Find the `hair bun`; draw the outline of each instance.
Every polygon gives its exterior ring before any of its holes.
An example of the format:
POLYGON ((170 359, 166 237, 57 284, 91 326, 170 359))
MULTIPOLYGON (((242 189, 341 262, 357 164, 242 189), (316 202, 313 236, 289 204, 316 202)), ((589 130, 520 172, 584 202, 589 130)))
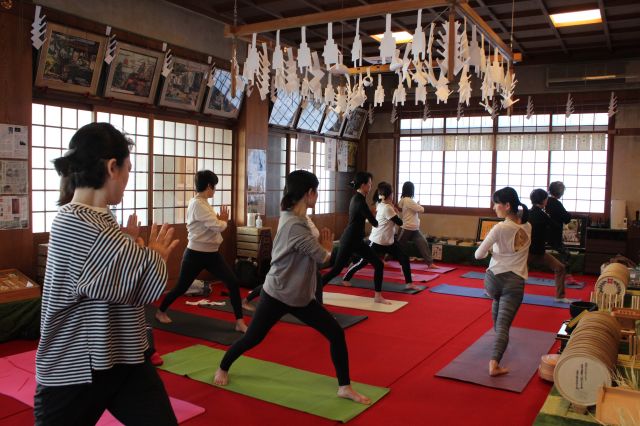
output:
POLYGON ((71 162, 68 156, 63 156, 53 160, 54 166, 56 170, 60 176, 67 176, 70 174, 71 162))

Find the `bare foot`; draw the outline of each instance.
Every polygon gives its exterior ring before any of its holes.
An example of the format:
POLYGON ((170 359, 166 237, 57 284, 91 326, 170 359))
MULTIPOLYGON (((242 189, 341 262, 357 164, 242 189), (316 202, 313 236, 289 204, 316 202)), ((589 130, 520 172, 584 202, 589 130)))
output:
POLYGON ((214 383, 215 385, 224 386, 228 384, 228 372, 220 369, 221 368, 218 368, 215 374, 214 379, 214 383))
POLYGON ((236 321, 235 330, 244 333, 246 333, 248 327, 244 321, 243 319, 237 319, 236 321))
POLYGON ((242 308, 249 311, 255 311, 255 307, 245 298, 243 299, 242 300, 242 308))
POLYGON ((419 288, 415 284, 411 283, 407 283, 405 286, 405 289, 410 290, 418 290, 419 288))
POLYGON ((430 269, 434 269, 439 268, 439 265, 438 265, 434 263, 433 263, 430 265, 429 266, 430 269))
POLYGON ((489 372, 490 376, 497 376, 506 374, 510 371, 506 368, 500 367, 497 361, 495 360, 491 360, 489 366, 489 372))
POLYGON ((350 281, 344 281, 343 279, 342 284, 343 286, 347 287, 351 287, 351 285, 350 281))
POLYGON ((155 317, 160 323, 167 324, 172 323, 172 321, 171 319, 166 313, 159 310, 155 312, 155 317))
POLYGON ((345 386, 340 386, 338 390, 337 395, 342 398, 353 400, 355 402, 367 405, 371 404, 371 400, 367 397, 357 392, 349 385, 345 386))
POLYGON ((393 303, 383 298, 381 293, 377 293, 376 291, 374 298, 374 302, 383 304, 390 305, 393 303))

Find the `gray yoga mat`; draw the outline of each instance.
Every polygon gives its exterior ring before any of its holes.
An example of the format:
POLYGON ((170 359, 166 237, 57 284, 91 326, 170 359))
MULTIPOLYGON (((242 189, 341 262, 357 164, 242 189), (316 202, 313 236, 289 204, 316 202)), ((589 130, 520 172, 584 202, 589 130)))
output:
MULTIPOLYGON (((416 285, 417 289, 407 289, 404 284, 383 282, 382 287, 382 291, 409 294, 416 294, 428 288, 427 286, 421 285, 416 285)), ((372 280, 365 280, 356 278, 352 278, 350 282, 352 287, 357 288, 371 289, 372 291, 374 288, 374 284, 372 280)), ((329 284, 335 285, 343 287, 348 287, 343 285, 342 284, 342 277, 338 276, 329 282, 329 284)))
POLYGON ((510 370, 507 374, 495 377, 491 377, 488 373, 488 366, 494 344, 495 334, 493 330, 488 331, 462 353, 436 374, 437 377, 449 378, 473 383, 489 387, 516 392, 522 392, 538 368, 542 355, 547 354, 555 339, 556 333, 512 327, 510 331, 509 344, 500 365, 510 370))
MULTIPOLYGON (((485 293, 485 289, 478 288, 459 286, 447 284, 442 284, 430 289, 430 291, 434 293, 445 294, 469 297, 490 299, 485 293)), ((554 297, 538 295, 526 294, 525 293, 522 304, 528 304, 544 306, 566 309, 569 308, 570 303, 556 302, 554 297)), ((572 302, 579 299, 567 299, 572 302)))
MULTIPOLYGON (((555 282, 553 279, 537 277, 530 277, 525 281, 525 284, 544 286, 555 287, 555 282)), ((484 280, 485 276, 485 272, 470 271, 460 276, 464 278, 479 279, 484 280)), ((584 288, 585 282, 576 282, 575 283, 565 284, 566 288, 576 289, 580 289, 584 288)))
POLYGON ((146 322, 154 328, 161 330, 196 338, 198 338, 224 345, 231 345, 244 334, 235 330, 235 323, 174 310, 169 311, 168 314, 173 322, 169 324, 164 324, 155 319, 156 306, 146 305, 145 310, 146 322))
MULTIPOLYGON (((334 312, 330 312, 334 317, 342 328, 345 329, 365 320, 369 317, 365 315, 352 315, 334 312)), ((233 309, 228 299, 224 305, 202 305, 203 308, 226 312, 233 312, 233 309)), ((291 314, 287 314, 279 320, 285 322, 300 325, 306 325, 301 321, 299 320, 291 314)), ((247 316, 253 317, 254 311, 243 309, 243 313, 247 316)))

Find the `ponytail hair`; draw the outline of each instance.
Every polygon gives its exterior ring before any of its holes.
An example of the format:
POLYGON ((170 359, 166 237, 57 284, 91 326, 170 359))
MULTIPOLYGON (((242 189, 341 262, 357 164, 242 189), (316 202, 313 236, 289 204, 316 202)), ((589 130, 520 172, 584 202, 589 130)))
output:
POLYGON ((523 224, 527 222, 529 214, 527 206, 521 202, 516 191, 511 187, 505 187, 493 193, 492 199, 494 203, 504 204, 509 203, 510 205, 510 212, 520 216, 521 222, 523 224), (519 215, 518 208, 522 206, 522 211, 519 215))
POLYGON ((318 178, 313 173, 303 170, 295 170, 287 175, 285 179, 285 187, 283 192, 283 196, 280 203, 281 211, 291 210, 304 196, 307 193, 311 190, 317 191, 319 184, 318 178))
POLYGON ((415 194, 415 188, 414 184, 410 181, 406 181, 403 185, 401 194, 401 198, 406 197, 413 198, 415 194))
POLYGON ((350 182, 350 186, 354 189, 357 190, 364 184, 368 184, 369 180, 373 178, 373 176, 371 173, 364 171, 363 173, 362 171, 356 173, 353 180, 350 182))
POLYGON ((385 181, 379 183, 374 193, 373 198, 373 203, 376 204, 381 202, 388 198, 392 196, 393 191, 391 185, 385 181))

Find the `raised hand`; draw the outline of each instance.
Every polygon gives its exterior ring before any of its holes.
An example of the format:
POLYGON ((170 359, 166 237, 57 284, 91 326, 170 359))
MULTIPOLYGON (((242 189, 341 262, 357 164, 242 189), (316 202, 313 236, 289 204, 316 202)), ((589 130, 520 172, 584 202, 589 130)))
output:
POLYGON ((170 254, 178 244, 180 240, 173 239, 174 229, 165 223, 158 230, 158 226, 154 223, 152 224, 149 238, 148 247, 158 253, 166 263, 170 254))
POLYGON ((220 208, 220 212, 218 215, 219 220, 221 220, 227 222, 229 219, 229 207, 225 205, 222 205, 220 208))
POLYGON ((323 248, 325 248, 326 251, 331 252, 333 248, 334 233, 329 229, 325 227, 320 231, 319 242, 323 248))
POLYGON ((122 228, 123 232, 129 235, 135 240, 137 241, 139 234, 139 228, 141 224, 138 220, 136 213, 129 215, 126 226, 122 228))

